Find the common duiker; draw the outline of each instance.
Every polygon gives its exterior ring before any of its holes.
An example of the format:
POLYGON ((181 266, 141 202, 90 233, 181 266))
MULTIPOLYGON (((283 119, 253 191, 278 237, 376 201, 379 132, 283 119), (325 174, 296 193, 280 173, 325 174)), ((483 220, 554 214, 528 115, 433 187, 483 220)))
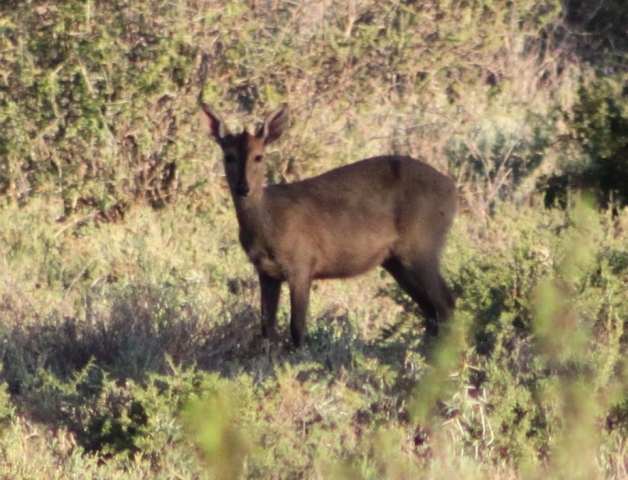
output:
POLYGON ((265 147, 279 138, 288 126, 288 108, 286 104, 268 115, 254 136, 246 132, 232 134, 220 116, 203 102, 202 108, 208 119, 208 133, 222 149, 226 174, 239 224, 239 241, 260 276, 262 337, 273 338, 282 281, 289 283, 291 308, 290 327, 293 343, 298 347, 304 343, 310 288, 313 280, 352 277, 381 266, 391 274, 401 287, 421 308, 426 318, 425 326, 428 335, 438 335, 439 324, 449 317, 455 305, 454 297, 440 274, 440 256, 457 208, 457 189, 453 181, 425 163, 405 156, 380 156, 359 161, 299 182, 266 186, 265 147))

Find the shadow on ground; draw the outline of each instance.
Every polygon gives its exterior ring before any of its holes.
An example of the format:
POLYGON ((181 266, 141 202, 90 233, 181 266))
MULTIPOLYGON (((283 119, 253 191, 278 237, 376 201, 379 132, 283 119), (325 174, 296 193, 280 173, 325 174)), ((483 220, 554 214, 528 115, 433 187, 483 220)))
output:
MULTIPOLYGON (((125 391, 124 386, 130 381, 140 385, 151 382, 154 375, 171 376, 176 371, 213 372, 227 378, 248 372, 260 383, 286 366, 300 366, 297 380, 336 379, 349 372, 349 387, 360 391, 365 385, 381 386, 377 371, 364 366, 372 363, 388 365, 400 380, 389 387, 403 397, 410 395, 415 383, 412 376, 405 375, 407 353, 411 351, 424 356, 427 346, 421 329, 406 325, 399 332, 385 331, 374 340, 365 340, 356 332, 355 323, 347 315, 327 311, 310 320, 308 345, 297 350, 291 346, 286 322, 280 322, 279 341, 269 344, 261 339, 258 310, 249 303, 236 297, 233 303, 226 302, 218 318, 212 318, 167 293, 167 289, 135 284, 116 293, 110 298, 109 307, 100 311, 87 307, 83 317, 71 317, 53 313, 44 318, 15 311, 9 304, 0 305, 0 324, 13 326, 0 331, 0 381, 4 382, 20 413, 55 427, 62 426, 75 432, 79 443, 88 451, 135 451, 134 439, 146 424, 147 414, 141 402, 125 391)), ((406 324, 420 324, 419 320, 409 318, 406 324)))

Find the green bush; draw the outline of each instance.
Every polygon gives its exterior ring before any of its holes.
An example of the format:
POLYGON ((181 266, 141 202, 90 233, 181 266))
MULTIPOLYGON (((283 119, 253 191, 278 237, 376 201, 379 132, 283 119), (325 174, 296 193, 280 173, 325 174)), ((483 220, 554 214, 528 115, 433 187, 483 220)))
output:
POLYGON ((569 189, 584 190, 594 194, 601 208, 622 208, 628 203, 628 192, 625 180, 628 175, 628 164, 626 160, 628 149, 628 76, 622 74, 583 82, 578 91, 578 101, 574 104, 571 112, 565 116, 570 125, 571 133, 567 141, 575 145, 580 152, 580 159, 565 158, 562 163, 562 170, 549 178, 546 188, 545 204, 566 206, 569 189))

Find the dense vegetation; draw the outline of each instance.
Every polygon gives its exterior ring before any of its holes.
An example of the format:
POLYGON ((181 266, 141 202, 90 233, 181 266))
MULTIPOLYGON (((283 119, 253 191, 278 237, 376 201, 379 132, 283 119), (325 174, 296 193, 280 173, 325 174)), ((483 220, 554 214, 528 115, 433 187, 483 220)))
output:
POLYGON ((4 0, 0 5, 0 253, 4 269, 0 290, 0 476, 8 478, 546 478, 627 478, 628 384, 624 359, 627 349, 628 223, 628 9, 622 0, 608 0, 595 5, 579 0, 271 1, 4 0), (288 345, 286 300, 279 311, 283 343, 266 350, 260 339, 257 280, 237 242, 236 225, 217 149, 205 136, 198 106, 201 99, 218 109, 235 129, 254 122, 283 101, 290 103, 293 126, 270 155, 271 182, 294 181, 367 156, 392 152, 417 156, 452 176, 460 187, 461 207, 445 252, 444 271, 458 298, 457 314, 430 363, 416 310, 390 278, 376 272, 348 282, 323 282, 316 285, 310 307, 309 344, 297 352, 288 345))

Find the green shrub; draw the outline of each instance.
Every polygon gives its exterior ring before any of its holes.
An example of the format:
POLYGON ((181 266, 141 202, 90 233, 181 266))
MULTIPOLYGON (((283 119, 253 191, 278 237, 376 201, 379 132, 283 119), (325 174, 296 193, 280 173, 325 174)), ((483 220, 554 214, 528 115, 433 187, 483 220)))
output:
POLYGON ((600 207, 605 209, 611 207, 616 210, 628 204, 628 191, 624 180, 628 174, 628 165, 626 161, 626 154, 628 147, 628 77, 624 74, 603 78, 582 82, 578 92, 578 100, 569 114, 565 114, 571 130, 568 142, 575 145, 580 158, 563 158, 561 170, 549 178, 545 187, 545 206, 567 206, 569 189, 582 190, 594 195, 600 207))

